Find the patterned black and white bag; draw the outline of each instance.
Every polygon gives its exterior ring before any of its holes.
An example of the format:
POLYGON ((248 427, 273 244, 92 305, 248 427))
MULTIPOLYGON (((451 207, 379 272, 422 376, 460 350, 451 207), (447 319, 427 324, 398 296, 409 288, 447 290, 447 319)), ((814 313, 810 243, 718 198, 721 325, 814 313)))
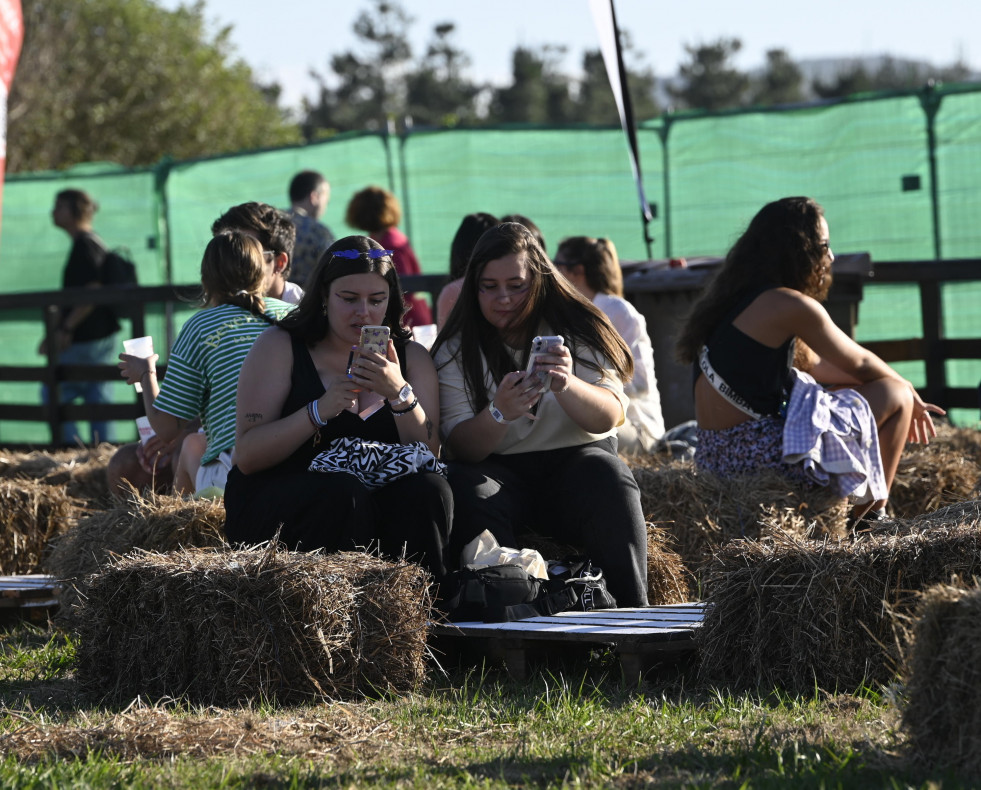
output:
POLYGON ((423 442, 415 442, 408 444, 394 444, 346 437, 333 440, 326 449, 312 460, 308 470, 323 472, 340 472, 354 475, 370 488, 379 488, 403 476, 419 472, 430 471, 446 476, 446 466, 438 460, 423 442))

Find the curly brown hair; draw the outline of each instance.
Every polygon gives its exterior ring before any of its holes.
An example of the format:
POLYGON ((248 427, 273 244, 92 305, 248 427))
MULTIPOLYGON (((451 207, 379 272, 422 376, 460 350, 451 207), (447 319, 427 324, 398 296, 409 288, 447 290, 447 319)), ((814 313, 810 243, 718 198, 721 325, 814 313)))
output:
POLYGON ((788 197, 766 204, 752 219, 747 229, 736 242, 701 296, 693 306, 677 342, 677 358, 684 364, 692 363, 717 326, 750 289, 766 285, 787 287, 821 300, 826 294, 827 288, 821 270, 826 248, 820 233, 820 220, 824 214, 820 205, 809 197, 788 197))

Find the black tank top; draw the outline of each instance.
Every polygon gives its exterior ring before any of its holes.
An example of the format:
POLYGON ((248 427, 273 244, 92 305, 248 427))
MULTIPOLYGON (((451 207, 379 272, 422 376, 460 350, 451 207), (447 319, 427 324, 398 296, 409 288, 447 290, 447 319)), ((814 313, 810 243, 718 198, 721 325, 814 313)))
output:
MULTIPOLYGON (((739 300, 713 332, 707 343, 709 361, 714 369, 734 391, 744 398, 752 409, 762 415, 775 416, 779 414, 782 406, 787 400, 793 384, 792 368, 794 356, 795 338, 791 338, 775 349, 753 339, 732 325, 732 321, 762 293, 777 286, 765 285, 751 290, 739 300)), ((696 362, 695 373, 700 372, 696 362)))
MULTIPOLYGON (((335 439, 345 437, 355 437, 373 441, 396 443, 400 441, 395 419, 390 410, 384 406, 365 420, 346 410, 328 421, 327 425, 320 429, 320 441, 316 442, 315 437, 305 442, 283 461, 279 468, 287 467, 299 470, 306 470, 315 456, 324 451, 329 443, 335 439)), ((280 417, 284 417, 306 407, 309 402, 322 396, 326 392, 305 342, 291 335, 293 361, 291 375, 291 387, 283 406, 280 417)), ((405 376, 405 344, 396 342, 396 350, 402 371, 405 376)))

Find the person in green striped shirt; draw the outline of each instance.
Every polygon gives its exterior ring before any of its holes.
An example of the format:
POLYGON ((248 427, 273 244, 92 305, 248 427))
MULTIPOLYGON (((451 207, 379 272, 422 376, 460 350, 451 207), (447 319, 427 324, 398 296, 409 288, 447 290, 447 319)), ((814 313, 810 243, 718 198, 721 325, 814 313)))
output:
POLYGON ((184 324, 169 355, 167 376, 158 384, 156 372, 157 354, 145 359, 121 353, 119 367, 128 384, 142 384, 144 404, 152 428, 164 443, 172 440, 194 420, 201 419, 206 443, 202 453, 193 434, 184 441, 174 476, 174 493, 187 495, 206 488, 224 489, 235 438, 235 396, 240 368, 251 346, 260 333, 294 306, 265 295, 268 277, 261 243, 244 232, 232 230, 217 233, 206 247, 201 266, 204 307, 184 324))

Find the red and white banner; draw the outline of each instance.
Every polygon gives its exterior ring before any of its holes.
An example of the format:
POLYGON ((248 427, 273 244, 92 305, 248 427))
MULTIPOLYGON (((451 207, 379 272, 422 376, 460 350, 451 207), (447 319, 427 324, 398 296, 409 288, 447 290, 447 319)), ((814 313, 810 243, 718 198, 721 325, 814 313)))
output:
POLYGON ((2 207, 3 174, 5 169, 6 152, 7 101, 23 40, 23 22, 22 9, 20 0, 0 0, 0 207, 2 207))

